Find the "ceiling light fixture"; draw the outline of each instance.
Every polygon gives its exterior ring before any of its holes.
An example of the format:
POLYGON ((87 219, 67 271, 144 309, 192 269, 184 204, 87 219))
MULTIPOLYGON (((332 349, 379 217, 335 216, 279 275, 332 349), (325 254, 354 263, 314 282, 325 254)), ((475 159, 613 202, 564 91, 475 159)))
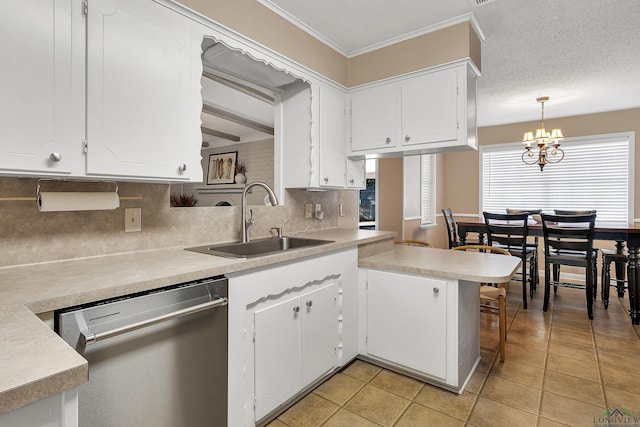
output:
POLYGON ((540 167, 541 172, 547 163, 559 163, 564 157, 564 151, 560 147, 559 141, 564 138, 561 129, 552 129, 551 133, 547 132, 544 126, 544 103, 548 101, 550 97, 540 97, 535 100, 542 104, 542 112, 541 127, 535 130, 535 137, 532 131, 525 132, 523 139, 523 144, 526 144, 525 151, 522 155, 522 161, 527 165, 538 164, 540 167), (532 150, 532 143, 537 144, 539 151, 536 159, 535 154, 532 150), (548 151, 551 146, 551 152, 548 151))

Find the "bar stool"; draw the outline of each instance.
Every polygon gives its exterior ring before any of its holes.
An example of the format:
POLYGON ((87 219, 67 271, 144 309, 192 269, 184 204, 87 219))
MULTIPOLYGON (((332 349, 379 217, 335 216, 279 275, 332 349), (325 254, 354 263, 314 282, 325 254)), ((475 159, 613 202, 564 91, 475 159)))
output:
POLYGON ((615 285, 617 289, 618 297, 624 297, 626 285, 625 275, 626 277, 627 256, 624 252, 624 241, 616 241, 616 250, 605 249, 601 249, 602 253, 601 297, 606 310, 608 308, 609 300, 609 294, 611 283, 611 263, 615 263, 615 285))

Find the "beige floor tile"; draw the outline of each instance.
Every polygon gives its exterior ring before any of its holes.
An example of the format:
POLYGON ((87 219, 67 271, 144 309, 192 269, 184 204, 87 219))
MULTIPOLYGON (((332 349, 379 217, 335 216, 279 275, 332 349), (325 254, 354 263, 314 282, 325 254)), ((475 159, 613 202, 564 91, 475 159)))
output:
POLYGON ((267 427, 288 427, 287 425, 278 419, 277 419, 267 424, 267 427))
POLYGON ((594 346, 588 347, 565 342, 551 340, 549 347, 549 353, 557 354, 565 357, 572 358, 589 362, 597 363, 596 355, 594 346))
POLYGON ((594 343, 592 334, 589 332, 580 332, 568 329, 565 329, 561 327, 557 327, 555 322, 551 330, 550 341, 557 341, 579 345, 586 347, 593 347, 594 343))
POLYGON ((534 414, 538 412, 541 393, 540 389, 535 388, 514 382, 506 380, 489 375, 482 390, 480 396, 496 401, 515 408, 521 409, 534 414))
POLYGON ((598 383, 552 371, 547 371, 545 375, 543 389, 546 392, 550 392, 574 399, 586 403, 598 406, 604 406, 604 399, 602 391, 602 385, 598 383))
POLYGON ((544 337, 548 336, 550 325, 550 321, 546 319, 540 318, 531 318, 527 319, 516 317, 510 326, 509 331, 513 331, 527 334, 531 335, 535 335, 544 337))
POLYGON ((489 372, 494 361, 496 356, 495 352, 488 353, 490 352, 481 352, 481 359, 476 369, 481 372, 489 372))
POLYGON ((541 336, 537 335, 532 335, 520 332, 509 330, 507 336, 507 345, 509 346, 513 344, 519 346, 533 349, 539 351, 547 351, 548 345, 549 337, 545 335, 541 336))
POLYGON ((369 420, 342 408, 341 408, 321 427, 378 427, 379 425, 369 420))
POLYGON ((542 351, 535 350, 531 348, 515 345, 509 340, 506 350, 506 358, 511 361, 528 365, 537 367, 544 368, 546 361, 547 353, 542 351))
POLYGON ((357 379, 341 373, 337 373, 314 390, 316 394, 339 405, 343 405, 345 403, 358 391, 365 385, 365 383, 357 379))
MULTIPOLYGON (((479 393, 486 379, 488 374, 480 371, 476 370, 473 374, 471 378, 466 387, 466 391, 468 391, 477 394, 479 393)), ((498 358, 496 363, 501 363, 498 358)))
POLYGON ((339 406, 327 400, 312 393, 306 396, 283 414, 279 416, 279 420, 290 426, 303 427, 314 427, 319 426, 338 410, 339 406))
POLYGON ((632 393, 628 391, 619 389, 613 387, 605 386, 604 388, 606 407, 609 408, 625 409, 630 412, 635 416, 640 416, 640 394, 632 393))
POLYGON ((544 372, 543 368, 532 366, 514 362, 507 359, 506 361, 501 363, 497 359, 489 375, 516 382, 533 387, 541 389, 544 372))
POLYGON ((567 424, 560 423, 540 416, 538 419, 538 423, 537 426, 540 427, 560 427, 567 426, 567 424))
POLYGON ((425 385, 413 401, 417 403, 439 411, 445 414, 456 418, 460 420, 466 420, 477 398, 477 394, 466 391, 461 394, 453 393, 431 385, 425 385))
POLYGON ((562 356, 551 353, 548 356, 546 367, 547 371, 552 371, 562 373, 594 382, 601 382, 598 364, 577 359, 562 356))
POLYGON ((409 405, 410 401, 378 388, 370 385, 367 385, 362 389, 351 399, 346 403, 345 408, 361 416, 385 426, 391 426, 396 421, 409 405))
POLYGON ((636 338, 626 339, 622 340, 618 338, 604 335, 596 335, 595 338, 596 347, 599 351, 612 352, 618 355, 622 355, 636 357, 640 354, 640 340, 636 338))
POLYGON ((464 426, 464 422, 455 418, 446 415, 442 413, 415 403, 412 403, 394 426, 399 427, 420 427, 427 426, 450 427, 460 427, 464 426))
POLYGON ((640 375, 628 372, 627 370, 616 369, 608 367, 601 367, 602 381, 606 387, 612 387, 627 391, 634 393, 638 393, 640 390, 640 375))
POLYGON ((503 404, 480 396, 479 397, 470 415, 468 423, 478 427, 485 426, 499 427, 502 426, 508 427, 517 426, 521 427, 530 426, 535 426, 537 423, 537 416, 532 414, 503 404))
POLYGON ((637 355, 635 356, 630 356, 605 349, 598 349, 598 357, 600 368, 604 367, 616 369, 623 369, 630 373, 640 375, 640 366, 637 355))
POLYGON ((384 369, 370 381, 370 384, 392 393, 409 400, 413 399, 418 393, 423 386, 423 383, 415 379, 384 369))
POLYGON ((593 418, 602 414, 605 409, 604 406, 597 406, 585 403, 559 395, 550 392, 544 391, 542 397, 540 416, 564 424, 574 426, 593 426, 593 418))
POLYGON ((382 368, 361 360, 356 360, 348 366, 343 372, 345 374, 353 377, 365 382, 369 381, 377 374, 382 370, 382 368))

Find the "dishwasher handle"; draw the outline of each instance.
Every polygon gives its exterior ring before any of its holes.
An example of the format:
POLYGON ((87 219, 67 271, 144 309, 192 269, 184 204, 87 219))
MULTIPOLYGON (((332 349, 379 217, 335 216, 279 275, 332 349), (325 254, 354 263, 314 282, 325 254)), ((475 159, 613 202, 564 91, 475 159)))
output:
POLYGON ((218 299, 179 310, 153 318, 134 323, 124 326, 95 334, 88 330, 80 332, 83 338, 85 345, 93 344, 99 341, 137 330, 173 319, 186 316, 217 307, 228 305, 228 300, 225 296, 218 299))

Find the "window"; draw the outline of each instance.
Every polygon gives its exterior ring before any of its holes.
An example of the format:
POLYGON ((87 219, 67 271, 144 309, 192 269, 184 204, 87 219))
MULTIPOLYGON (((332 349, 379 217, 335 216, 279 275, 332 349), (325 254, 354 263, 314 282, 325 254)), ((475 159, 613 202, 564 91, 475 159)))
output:
POLYGON ((635 133, 631 132, 618 134, 578 138, 568 138, 563 141, 562 147, 566 153, 564 158, 559 164, 548 164, 542 172, 537 165, 526 165, 520 160, 524 149, 521 143, 482 146, 480 156, 481 188, 480 211, 505 212, 505 208, 526 209, 540 209, 544 212, 551 212, 555 209, 580 210, 595 209, 599 221, 633 222, 634 142, 635 133))
POLYGON ((420 178, 421 176, 420 195, 420 201, 421 211, 420 215, 421 219, 421 226, 431 226, 436 224, 436 214, 435 210, 436 200, 435 171, 435 155, 431 154, 432 155, 422 155, 421 158, 420 178))

